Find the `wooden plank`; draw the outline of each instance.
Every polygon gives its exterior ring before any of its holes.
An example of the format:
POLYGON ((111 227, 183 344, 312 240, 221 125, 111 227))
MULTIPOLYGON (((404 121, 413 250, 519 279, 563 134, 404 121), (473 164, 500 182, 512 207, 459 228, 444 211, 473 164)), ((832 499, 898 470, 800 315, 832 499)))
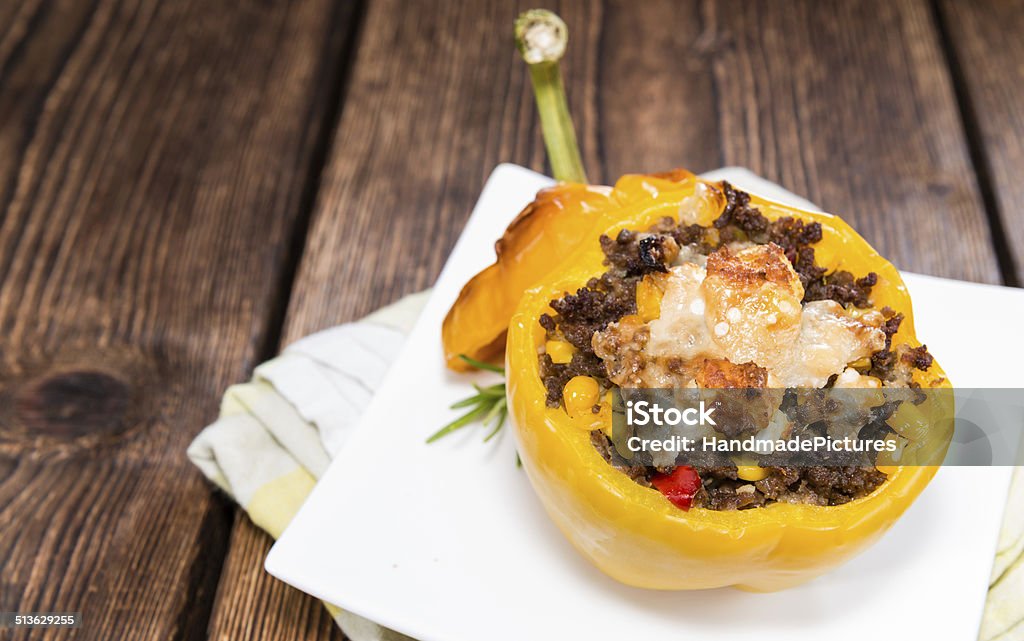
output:
POLYGON ((668 0, 646 3, 641 13, 629 1, 616 1, 609 8, 605 25, 619 25, 605 32, 600 95, 608 175, 680 164, 699 170, 725 165, 743 165, 841 215, 897 266, 913 271, 983 282, 999 282, 1000 276, 948 74, 927 2, 912 0, 897 2, 710 2, 678 4, 668 0))
MULTIPOLYGON (((994 283, 999 278, 953 97, 927 5, 923 1, 846 3, 730 3, 620 0, 605 2, 563 2, 551 6, 567 20, 572 36, 565 72, 586 164, 594 180, 611 180, 625 171, 658 170, 681 165, 702 171, 726 164, 744 165, 844 214, 903 268, 994 283)), ((450 250, 489 170, 500 160, 543 169, 543 153, 525 70, 512 51, 508 28, 518 8, 497 1, 404 6, 396 0, 371 2, 361 38, 353 79, 317 201, 307 247, 292 294, 284 335, 285 342, 365 313, 400 296, 431 285, 450 250)), ((235 611, 257 608, 271 620, 295 618, 304 631, 317 603, 307 600, 300 614, 284 586, 250 569, 260 565, 270 542, 244 521, 235 529, 214 620, 219 639, 238 638, 253 631, 235 611)), ((286 639, 290 634, 276 626, 247 638, 286 639)))
MULTIPOLYGON (((520 11, 530 7, 530 2, 427 3, 408 7, 394 0, 383 0, 370 5, 348 97, 318 197, 314 224, 293 298, 304 303, 291 308, 285 340, 367 313, 400 295, 430 286, 446 259, 490 171, 501 161, 512 161, 543 171, 545 158, 527 75, 511 44, 511 24, 520 11)), ((586 2, 564 2, 555 7, 577 26, 565 73, 575 81, 570 95, 571 107, 582 123, 581 144, 586 166, 598 167, 595 93, 601 6, 586 2)))
MULTIPOLYGON (((397 298, 430 285, 445 260, 490 170, 499 162, 512 161, 543 171, 545 161, 527 76, 507 37, 514 17, 532 3, 482 2, 406 3, 390 0, 369 3, 342 116, 316 204, 316 228, 310 235, 294 298, 284 339, 287 343, 311 331, 358 317, 397 298)), ((316 600, 302 596, 260 569, 272 541, 244 518, 236 524, 211 623, 212 640, 249 639, 339 638, 316 600), (265 622, 253 624, 252 611, 259 611, 265 622)), ((573 30, 572 58, 567 61, 566 74, 579 81, 570 88, 572 109, 588 122, 596 122, 594 95, 601 7, 587 2, 564 2, 552 7, 576 24, 591 26, 573 30)), ((596 129, 592 127, 580 135, 586 165, 598 168, 596 129)))
MULTIPOLYGON (((594 178, 609 181, 627 171, 650 171, 683 164, 698 171, 724 165, 743 165, 842 214, 900 267, 945 276, 997 283, 999 275, 951 86, 927 4, 922 1, 849 3, 645 2, 642 6, 624 0, 607 3, 567 3, 556 8, 569 20, 572 36, 566 74, 586 162, 594 178)), ((491 166, 502 159, 542 168, 543 154, 525 74, 504 38, 512 7, 416 8, 395 19, 386 0, 373 4, 346 109, 322 183, 309 243, 296 284, 285 333, 288 339, 368 312, 382 301, 429 285, 441 267, 491 166)))
POLYGON ((0 577, 0 610, 75 610, 84 616, 81 630, 34 629, 32 639, 204 639, 213 595, 229 536, 232 511, 185 458, 185 448, 198 429, 215 416, 221 390, 245 376, 274 338, 296 230, 304 225, 304 203, 333 99, 331 87, 348 9, 327 0, 295 0, 286 3, 129 0, 0 2, 0 577))
POLYGON ((977 144, 974 154, 981 176, 990 215, 993 219, 996 244, 1003 253, 1002 266, 1006 282, 1019 286, 1024 282, 1024 214, 1021 205, 1024 200, 1024 116, 1021 106, 1024 102, 1024 7, 1023 0, 989 0, 974 2, 943 0, 940 4, 939 17, 950 43, 955 76, 959 82, 965 117, 977 144))
POLYGON ((208 639, 212 641, 233 641, 241 639, 258 639, 305 640, 322 639, 341 640, 346 638, 340 631, 320 601, 271 577, 263 568, 263 561, 272 543, 269 536, 252 524, 244 514, 238 513, 232 532, 229 551, 224 564, 216 600, 213 607, 208 639))

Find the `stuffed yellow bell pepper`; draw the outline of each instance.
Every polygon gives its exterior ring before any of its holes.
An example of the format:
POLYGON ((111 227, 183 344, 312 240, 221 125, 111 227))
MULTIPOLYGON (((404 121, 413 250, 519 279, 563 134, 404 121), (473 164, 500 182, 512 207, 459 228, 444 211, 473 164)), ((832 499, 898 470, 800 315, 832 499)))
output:
MULTIPOLYGON (((814 303, 851 323, 866 322, 871 314, 885 330, 885 345, 874 344, 870 358, 860 363, 860 374, 851 366, 842 373, 878 385, 897 368, 913 388, 949 387, 944 373, 915 339, 910 299, 898 272, 843 221, 831 215, 797 210, 741 193, 727 185, 707 183, 682 170, 666 174, 625 176, 612 189, 563 184, 546 191, 511 227, 496 264, 470 282, 446 319, 444 336, 447 354, 491 355, 506 333, 507 401, 521 459, 532 484, 551 518, 579 551, 604 572, 627 585, 659 589, 694 589, 733 586, 756 591, 778 590, 796 585, 839 565, 878 539, 922 491, 937 470, 933 465, 880 465, 874 483, 863 494, 803 503, 797 494, 786 495, 752 505, 693 503, 694 493, 703 491, 698 473, 680 466, 673 474, 657 473, 641 482, 611 464, 594 440, 611 429, 607 388, 615 384, 614 361, 600 363, 610 372, 559 380, 544 368, 570 367, 574 355, 600 341, 602 330, 573 339, 569 330, 556 326, 558 302, 594 286, 608 272, 612 239, 651 238, 650 229, 696 232, 700 243, 733 247, 705 247, 709 283, 717 262, 738 259, 756 249, 754 237, 790 232, 806 246, 781 249, 772 241, 762 242, 763 254, 791 262, 811 262, 800 275, 815 282, 792 282, 798 297, 833 297, 837 300, 814 303), (693 485, 689 495, 680 497, 680 483, 693 485)), ((640 279, 633 275, 629 303, 611 327, 641 327, 658 319, 659 297, 669 296, 663 266, 656 266, 640 279)), ((766 483, 764 469, 738 466, 735 475, 723 482, 729 487, 766 483)), ((919 452, 922 461, 938 461, 949 438, 929 441, 930 452, 919 452)), ((719 378, 728 359, 698 359, 706 369, 712 363, 719 378)), ((672 241, 671 256, 653 253, 668 264, 681 250, 672 241)), ((791 376, 790 370, 776 369, 767 378, 791 376)), ((902 462, 916 462, 909 447, 902 462)))
POLYGON ((658 589, 696 589, 729 586, 758 591, 779 590, 804 582, 839 565, 875 541, 895 522, 931 480, 949 442, 951 423, 939 425, 935 418, 952 415, 948 397, 924 393, 950 387, 943 371, 915 337, 910 299, 898 272, 838 217, 784 207, 678 170, 664 174, 624 176, 613 188, 587 186, 557 63, 567 45, 566 24, 547 10, 522 13, 516 24, 516 44, 529 66, 551 167, 560 184, 539 194, 497 243, 498 261, 467 284, 442 325, 447 365, 500 369, 483 361, 504 357, 507 388, 483 388, 471 411, 433 436, 437 438, 475 418, 492 416, 507 405, 523 466, 550 517, 578 550, 606 574, 628 585, 658 589), (882 452, 869 464, 797 467, 740 457, 713 466, 671 459, 638 466, 613 445, 611 392, 629 388, 753 391, 770 400, 782 388, 790 401, 752 428, 785 436, 798 423, 832 429, 818 409, 835 406, 855 417, 852 424, 899 448, 882 452), (858 390, 870 402, 815 405, 817 392, 847 388, 858 390), (875 404, 873 395, 897 388, 911 394, 912 402, 875 404))

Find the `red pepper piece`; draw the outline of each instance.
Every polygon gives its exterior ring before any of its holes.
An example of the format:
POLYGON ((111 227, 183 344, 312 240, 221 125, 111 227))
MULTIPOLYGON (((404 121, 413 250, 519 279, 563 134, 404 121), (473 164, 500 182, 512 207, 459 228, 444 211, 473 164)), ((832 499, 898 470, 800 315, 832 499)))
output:
POLYGON ((685 511, 690 509, 694 497, 701 487, 701 480, 699 475, 693 467, 687 466, 679 466, 669 474, 656 474, 651 480, 651 484, 665 496, 674 505, 685 511))

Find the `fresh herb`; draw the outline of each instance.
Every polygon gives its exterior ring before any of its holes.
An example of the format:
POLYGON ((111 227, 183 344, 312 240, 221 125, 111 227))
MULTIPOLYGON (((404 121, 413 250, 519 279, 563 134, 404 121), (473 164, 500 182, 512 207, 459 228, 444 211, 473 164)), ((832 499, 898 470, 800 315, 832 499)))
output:
MULTIPOLYGON (((477 393, 450 405, 452 409, 470 408, 468 411, 443 427, 428 438, 426 442, 431 443, 466 426, 478 421, 491 429, 484 438, 484 442, 488 442, 496 436, 504 425, 507 415, 506 386, 503 382, 485 387, 475 384, 473 386, 477 393)), ((459 355, 460 359, 477 369, 489 371, 504 375, 504 368, 476 360, 465 355, 459 355)))
POLYGON ((459 358, 471 366, 477 369, 493 372, 504 375, 506 371, 502 367, 474 359, 464 354, 460 354, 459 358))

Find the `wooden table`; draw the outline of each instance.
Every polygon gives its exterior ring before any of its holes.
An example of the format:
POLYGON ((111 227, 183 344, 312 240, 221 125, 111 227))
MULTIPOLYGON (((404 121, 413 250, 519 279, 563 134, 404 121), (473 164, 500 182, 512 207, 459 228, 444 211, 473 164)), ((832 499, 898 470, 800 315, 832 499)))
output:
MULTIPOLYGON (((0 610, 79 610, 86 620, 82 630, 35 630, 34 639, 341 639, 320 604, 264 574, 262 560, 272 542, 205 482, 183 453, 197 431, 216 416, 220 393, 285 344, 311 332, 355 317, 433 283, 490 169, 503 160, 545 170, 544 152, 525 70, 512 49, 509 24, 528 3, 301 0, 223 2, 192 0, 11 0, 0 3, 0 610)), ((564 1, 548 4, 565 18, 573 34, 564 70, 586 164, 593 178, 608 182, 624 172, 743 165, 847 217, 877 248, 904 269, 973 281, 1019 285, 1024 275, 1024 1, 713 2, 664 0, 564 1)))

